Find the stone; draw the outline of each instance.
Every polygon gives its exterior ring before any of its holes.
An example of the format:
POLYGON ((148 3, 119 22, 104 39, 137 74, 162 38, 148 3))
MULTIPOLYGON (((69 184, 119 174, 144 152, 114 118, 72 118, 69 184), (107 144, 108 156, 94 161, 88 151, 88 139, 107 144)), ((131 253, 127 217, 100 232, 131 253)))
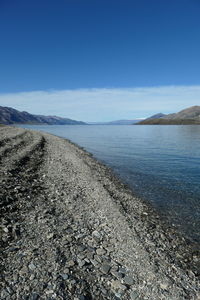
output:
POLYGON ((67 274, 61 274, 61 277, 65 280, 67 280, 69 277, 69 275, 67 274))
POLYGON ((124 267, 120 267, 119 270, 120 273, 125 274, 126 273, 126 269, 124 267))
POLYGON ((112 271, 110 273, 115 277, 119 279, 123 278, 122 277, 122 274, 114 270, 110 270, 112 271))
POLYGON ((122 283, 118 280, 113 280, 111 284, 111 289, 116 292, 123 292, 127 289, 125 285, 121 284, 122 283))
POLYGON ((109 267, 111 266, 107 264, 103 264, 102 266, 101 264, 100 270, 102 273, 107 274, 109 273, 111 267, 109 267))
POLYGON ((67 262, 67 266, 69 267, 73 267, 75 264, 73 260, 71 260, 67 262))
POLYGON ((79 259, 78 264, 81 268, 85 265, 85 261, 84 260, 80 260, 79 259))
POLYGON ((1 295, 2 299, 9 299, 9 294, 4 288, 1 292, 1 295))
POLYGON ((94 254, 92 252, 88 252, 87 254, 87 258, 91 260, 94 258, 94 254))
POLYGON ((97 269, 99 267, 99 263, 95 260, 91 260, 91 262, 97 269))
POLYGON ((123 279, 123 281, 125 284, 130 286, 134 284, 135 282, 132 277, 128 276, 125 276, 123 279))
POLYGON ((38 300, 39 298, 39 294, 35 293, 33 293, 29 299, 32 300, 38 300))
POLYGON ((66 239, 69 243, 72 242, 72 238, 69 236, 67 236, 66 239))
POLYGON ((96 255, 94 255, 94 258, 97 262, 102 263, 102 260, 100 256, 96 255))
POLYGON ((80 245, 79 247, 78 245, 78 250, 79 252, 83 252, 86 248, 84 245, 80 245))
POLYGON ((160 283, 160 288, 163 290, 167 290, 168 288, 168 284, 164 283, 160 283))
POLYGON ((5 233, 8 233, 9 231, 7 227, 4 227, 3 230, 5 233))
POLYGON ((35 270, 36 268, 36 266, 32 263, 31 262, 28 266, 30 270, 35 270))
POLYGON ((107 252, 102 248, 98 248, 96 251, 97 255, 103 255, 107 252))
POLYGON ((122 298, 121 299, 121 294, 120 293, 116 293, 115 296, 114 300, 121 300, 122 298))
POLYGON ((137 291, 132 291, 130 294, 130 299, 133 300, 137 300, 139 297, 139 295, 137 291))
POLYGON ((97 241, 101 240, 101 236, 99 232, 97 231, 93 231, 92 233, 92 237, 97 241))
POLYGON ((51 234, 47 235, 47 239, 50 239, 54 237, 54 234, 53 233, 49 233, 51 234))

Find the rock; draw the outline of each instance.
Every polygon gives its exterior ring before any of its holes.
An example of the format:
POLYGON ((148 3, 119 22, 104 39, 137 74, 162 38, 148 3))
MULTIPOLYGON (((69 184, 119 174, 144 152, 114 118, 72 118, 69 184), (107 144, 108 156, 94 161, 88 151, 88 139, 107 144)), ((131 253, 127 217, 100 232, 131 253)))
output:
POLYGON ((167 290, 168 288, 168 284, 166 283, 160 283, 160 288, 163 290, 167 290))
POLYGON ((92 236, 96 241, 100 241, 101 239, 101 235, 98 231, 94 231, 92 232, 92 236))
POLYGON ((83 260, 79 260, 78 263, 79 267, 81 267, 81 268, 85 265, 85 261, 83 260))
POLYGON ((110 273, 117 278, 120 279, 123 277, 122 274, 114 270, 111 270, 110 273))
POLYGON ((90 260, 92 260, 94 258, 94 254, 90 252, 87 254, 87 258, 90 260))
POLYGON ((39 298, 39 294, 35 293, 33 293, 30 297, 29 299, 32 300, 38 300, 39 298))
POLYGON ((119 269, 119 273, 125 274, 126 273, 126 269, 124 267, 120 267, 119 269))
POLYGON ((47 239, 50 239, 54 237, 54 233, 49 233, 51 234, 47 235, 47 239))
POLYGON ((6 227, 4 227, 3 230, 6 234, 7 233, 9 232, 9 229, 6 227))
POLYGON ((69 277, 69 275, 67 274, 61 274, 61 277, 65 280, 67 280, 69 277))
POLYGON ((99 267, 99 263, 95 260, 91 260, 91 262, 97 269, 99 267))
POLYGON ((1 292, 1 299, 9 299, 9 294, 4 288, 1 292))
POLYGON ((121 284, 122 283, 118 280, 113 280, 115 281, 112 281, 111 285, 111 289, 115 292, 121 292, 121 293, 125 291, 127 289, 125 285, 121 284))
POLYGON ((133 278, 129 276, 125 276, 123 279, 123 281, 126 285, 130 286, 134 284, 135 282, 133 278))
POLYGON ((102 263, 102 260, 100 256, 96 255, 94 255, 94 258, 97 262, 102 263))
POLYGON ((72 238, 69 236, 67 236, 66 239, 70 244, 72 242, 72 238))
POLYGON ((115 300, 121 300, 122 299, 121 296, 123 296, 119 293, 116 293, 114 299, 115 300))
POLYGON ((75 264, 73 260, 71 260, 67 262, 67 266, 69 267, 73 267, 75 264))
POLYGON ((79 252, 83 252, 86 248, 84 245, 80 245, 79 247, 78 245, 78 250, 79 252))
POLYGON ((29 269, 33 271, 34 270, 36 269, 36 266, 32 263, 31 262, 28 266, 29 269))
POLYGON ((133 300, 137 300, 139 297, 139 295, 137 291, 131 291, 130 295, 130 299, 133 300))
POLYGON ((103 264, 102 266, 101 264, 100 270, 102 273, 107 274, 108 274, 111 267, 109 267, 111 266, 107 264, 103 264))
POLYGON ((105 254, 107 252, 102 248, 98 248, 96 251, 97 255, 101 255, 100 256, 105 254))

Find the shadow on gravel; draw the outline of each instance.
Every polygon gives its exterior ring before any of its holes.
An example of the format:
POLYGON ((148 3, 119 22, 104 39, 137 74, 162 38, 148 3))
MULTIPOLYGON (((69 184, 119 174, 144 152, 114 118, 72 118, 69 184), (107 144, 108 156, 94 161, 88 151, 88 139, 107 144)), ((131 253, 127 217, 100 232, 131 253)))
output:
POLYGON ((40 174, 40 167, 43 162, 43 159, 45 151, 45 140, 46 139, 42 138, 35 148, 24 156, 12 166, 12 168, 7 170, 2 174, 0 190, 0 209, 1 221, 2 227, 0 232, 1 242, 0 247, 5 248, 9 243, 13 239, 17 239, 20 235, 20 228, 19 223, 22 217, 23 211, 27 209, 31 204, 29 200, 42 191, 43 187, 40 174))

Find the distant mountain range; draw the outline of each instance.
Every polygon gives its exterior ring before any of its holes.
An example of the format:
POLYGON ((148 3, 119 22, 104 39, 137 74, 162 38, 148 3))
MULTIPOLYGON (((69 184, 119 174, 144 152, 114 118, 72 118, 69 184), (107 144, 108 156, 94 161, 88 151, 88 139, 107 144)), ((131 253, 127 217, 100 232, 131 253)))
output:
MULTIPOLYGON (((156 114, 144 120, 140 121, 138 119, 128 120, 119 120, 107 122, 97 122, 89 123, 87 124, 94 125, 131 125, 135 124, 140 125, 189 125, 191 124, 200 125, 200 106, 193 106, 176 113, 166 115, 161 113, 156 114)), ((21 112, 15 109, 8 107, 4 107, 0 106, 0 124, 6 124, 4 125, 15 124, 35 124, 58 125, 86 125, 87 123, 70 119, 68 118, 63 118, 56 116, 49 116, 37 115, 31 114, 25 111, 21 112)))
POLYGON ((138 120, 133 119, 135 120, 119 120, 107 122, 91 122, 88 124, 93 125, 132 125, 140 121, 137 119, 138 120))
POLYGON ((139 125, 200 125, 200 106, 193 106, 176 113, 165 115, 160 113, 153 116, 142 121, 136 124, 139 125))
POLYGON ((34 115, 27 112, 21 112, 15 109, 8 107, 4 107, 0 106, 0 124, 7 124, 5 125, 14 124, 37 124, 58 125, 82 125, 87 124, 81 121, 72 120, 72 119, 58 117, 56 116, 52 116, 34 115))

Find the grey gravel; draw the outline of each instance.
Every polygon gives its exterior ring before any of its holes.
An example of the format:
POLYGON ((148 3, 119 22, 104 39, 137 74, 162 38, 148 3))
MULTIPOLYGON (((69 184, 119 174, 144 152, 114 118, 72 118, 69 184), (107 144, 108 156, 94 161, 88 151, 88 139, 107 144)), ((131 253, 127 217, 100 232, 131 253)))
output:
POLYGON ((66 140, 44 133, 10 127, 0 127, 0 181, 1 185, 0 194, 1 224, 0 230, 1 244, 1 300, 51 300, 80 300, 92 300, 121 299, 125 300, 144 299, 169 300, 200 299, 199 288, 199 245, 194 245, 184 239, 172 228, 167 227, 156 213, 140 199, 136 198, 129 189, 120 182, 113 174, 111 170, 98 162, 89 154, 79 147, 66 140))

